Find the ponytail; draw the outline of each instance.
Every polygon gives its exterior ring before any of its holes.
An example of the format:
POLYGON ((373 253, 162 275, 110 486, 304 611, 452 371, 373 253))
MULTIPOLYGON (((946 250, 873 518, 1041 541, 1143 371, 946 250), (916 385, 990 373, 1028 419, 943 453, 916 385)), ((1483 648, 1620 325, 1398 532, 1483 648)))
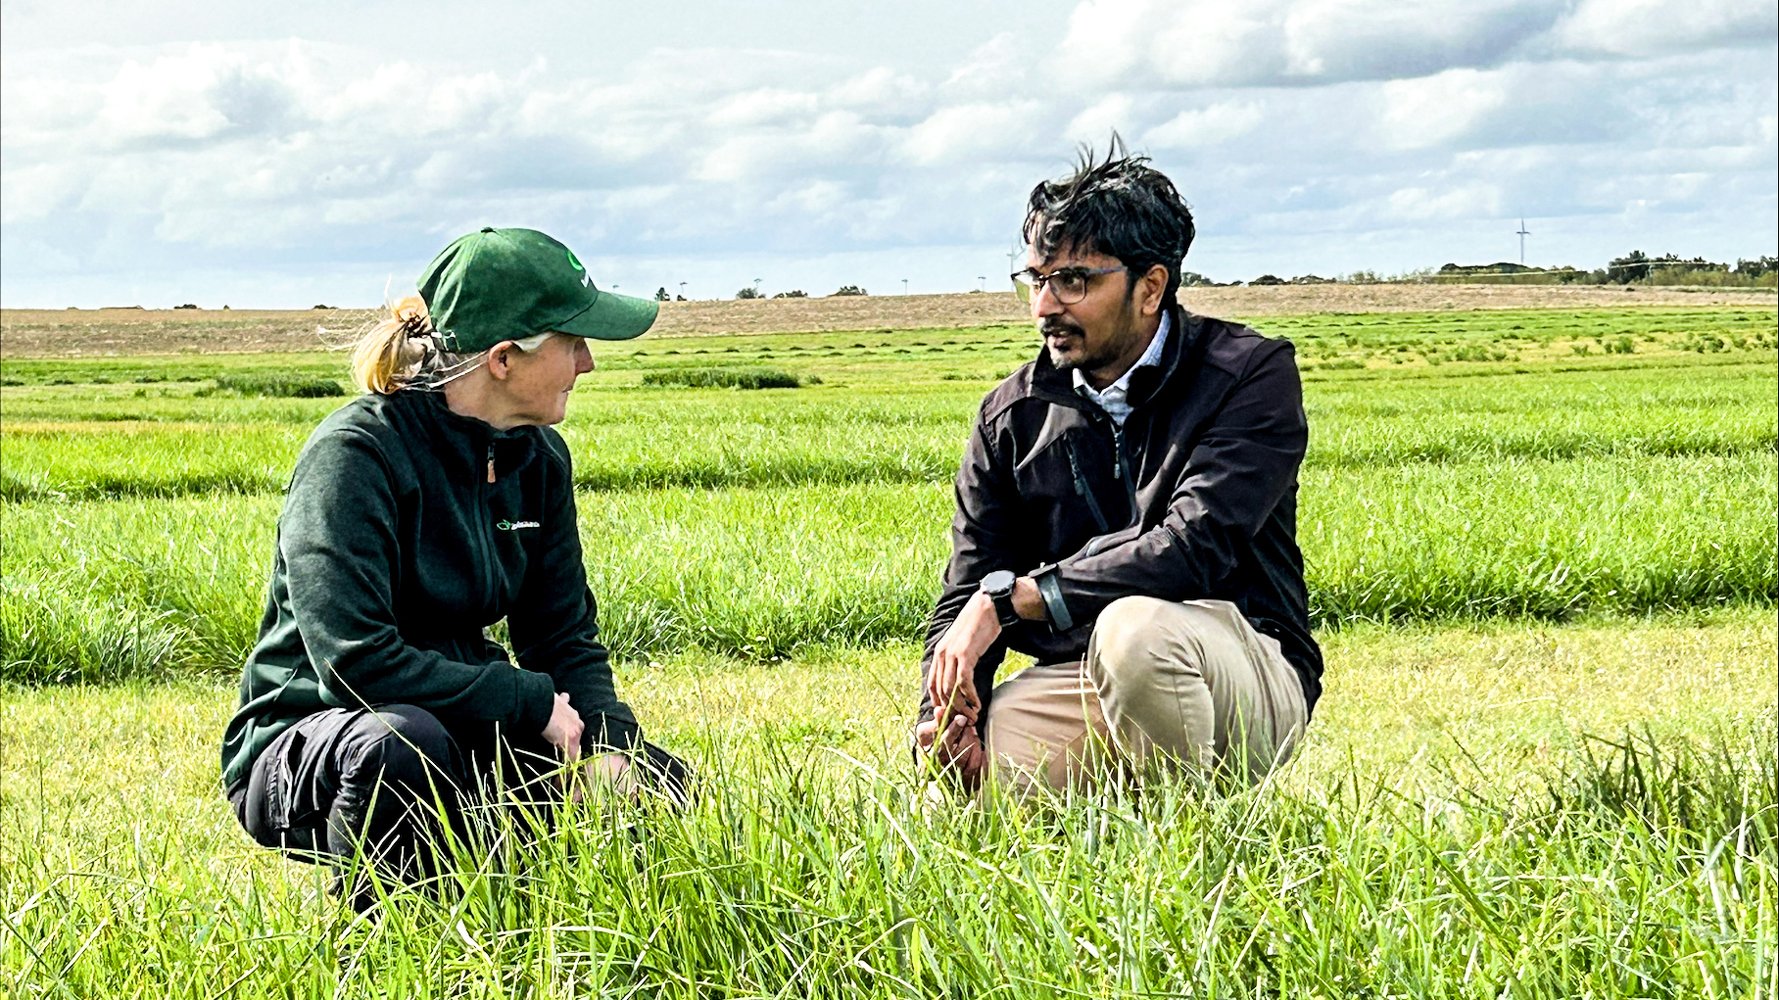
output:
POLYGON ((390 306, 389 313, 358 339, 353 348, 351 367, 354 382, 363 393, 390 394, 407 386, 418 374, 430 348, 431 326, 424 301, 418 296, 406 296, 390 306))

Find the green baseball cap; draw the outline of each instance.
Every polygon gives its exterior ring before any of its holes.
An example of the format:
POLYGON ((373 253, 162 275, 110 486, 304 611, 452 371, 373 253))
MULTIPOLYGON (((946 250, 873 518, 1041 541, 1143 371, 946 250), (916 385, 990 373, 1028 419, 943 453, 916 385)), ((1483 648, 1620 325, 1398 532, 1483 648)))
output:
POLYGON ((625 340, 639 336, 650 327, 658 315, 658 302, 599 290, 577 257, 563 244, 543 233, 529 229, 488 227, 455 240, 429 264, 419 283, 441 349, 455 353, 482 352, 500 341, 523 339, 546 331, 604 340, 625 340))

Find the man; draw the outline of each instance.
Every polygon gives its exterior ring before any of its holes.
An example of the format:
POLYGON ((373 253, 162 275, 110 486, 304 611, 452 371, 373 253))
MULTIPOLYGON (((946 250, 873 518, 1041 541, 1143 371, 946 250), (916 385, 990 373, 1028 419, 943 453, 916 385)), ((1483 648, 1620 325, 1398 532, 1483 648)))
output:
POLYGON ((1320 692, 1321 655, 1309 629, 1302 557, 1295 540, 1297 474, 1308 439, 1292 345, 1232 323, 1188 314, 1176 303, 1182 262, 1195 233, 1191 213, 1171 182, 1140 156, 1126 156, 1116 138, 1102 163, 1088 150, 1073 175, 1034 187, 1024 223, 1028 267, 1013 276, 1043 338, 1043 351, 985 397, 957 477, 952 553, 928 628, 916 746, 971 789, 985 776, 1015 789, 1089 787, 1111 770, 1137 771, 1179 765, 1258 778, 1288 756, 1320 692), (1009 647, 1037 661, 997 687, 995 673, 1009 647))

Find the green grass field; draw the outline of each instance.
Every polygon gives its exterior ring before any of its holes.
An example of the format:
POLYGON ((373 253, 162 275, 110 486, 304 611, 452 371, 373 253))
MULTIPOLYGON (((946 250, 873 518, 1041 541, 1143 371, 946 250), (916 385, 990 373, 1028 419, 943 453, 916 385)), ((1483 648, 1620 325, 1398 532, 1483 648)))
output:
POLYGON ((339 354, 5 360, 0 377, 0 684, 0 984, 18 996, 1762 996, 1779 994, 1779 771, 1774 764, 1779 522, 1774 309, 1724 307, 1297 315, 1253 322, 1298 344, 1313 432, 1300 495, 1300 528, 1328 688, 1300 755, 1265 788, 1221 797, 1184 781, 1110 799, 975 805, 933 801, 907 762, 919 635, 946 551, 951 475, 980 395, 1033 352, 1029 332, 1013 327, 650 338, 602 349, 562 428, 575 454, 583 539, 620 685, 654 739, 687 753, 709 779, 698 806, 672 817, 597 802, 576 808, 542 841, 467 858, 451 892, 393 896, 379 921, 355 919, 326 896, 324 873, 251 847, 218 795, 217 743, 258 617, 282 481, 311 426, 344 399, 257 395, 269 382, 346 381, 339 354), (701 369, 767 369, 796 375, 803 387, 752 391, 644 384, 707 381, 701 369))

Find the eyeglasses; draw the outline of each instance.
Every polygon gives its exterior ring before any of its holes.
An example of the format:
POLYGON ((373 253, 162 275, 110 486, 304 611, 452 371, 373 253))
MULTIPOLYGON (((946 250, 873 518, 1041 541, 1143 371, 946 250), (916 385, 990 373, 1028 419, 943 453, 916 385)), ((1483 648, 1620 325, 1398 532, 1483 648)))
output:
POLYGON ((1126 270, 1124 266, 1094 268, 1069 266, 1059 268, 1047 274, 1028 268, 1010 275, 1017 296, 1021 302, 1028 304, 1047 286, 1058 303, 1067 305, 1079 302, 1085 297, 1091 279, 1106 274, 1126 270))

